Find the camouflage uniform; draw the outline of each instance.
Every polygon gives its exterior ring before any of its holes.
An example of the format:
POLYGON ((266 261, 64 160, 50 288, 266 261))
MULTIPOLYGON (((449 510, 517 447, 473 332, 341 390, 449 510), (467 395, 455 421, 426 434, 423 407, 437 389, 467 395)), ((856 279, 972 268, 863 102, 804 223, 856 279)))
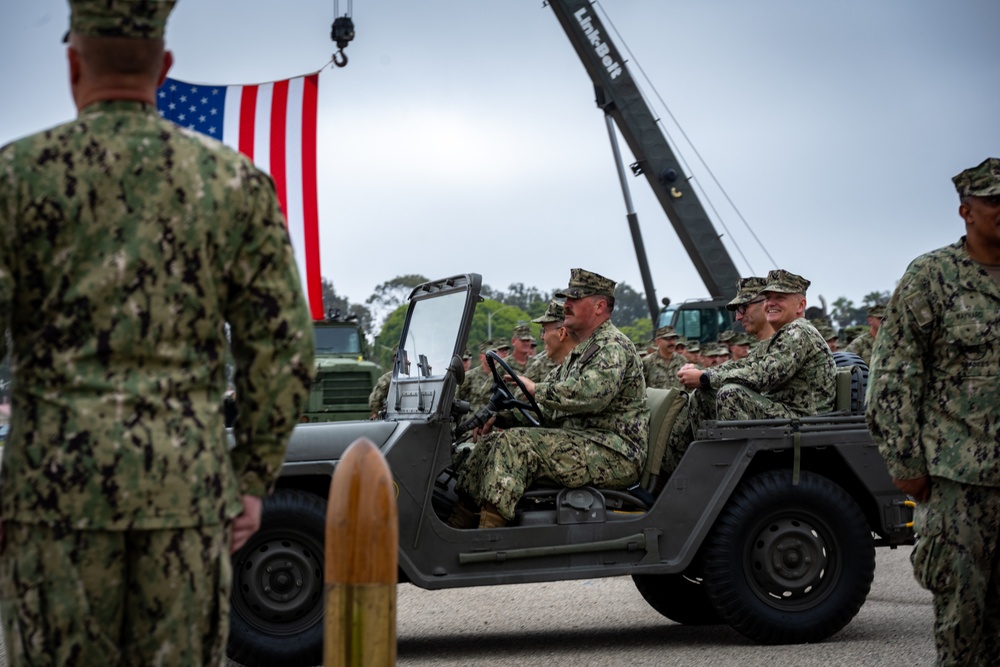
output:
MULTIPOLYGON (((313 364, 312 328, 284 222, 271 181, 244 158, 215 141, 162 121, 154 105, 133 101, 102 101, 87 105, 75 120, 0 148, 0 330, 9 328, 14 374, 11 421, 0 478, 0 511, 8 541, 0 565, 0 609, 12 664, 192 664, 220 664, 228 626, 230 520, 242 511, 241 495, 264 495, 275 483, 289 435, 306 400, 313 364), (227 321, 230 325, 239 413, 231 450, 223 423, 223 394, 226 388, 227 321)), ((130 25, 147 36, 160 36, 172 2, 107 3, 74 1, 74 34, 115 34, 114 21, 131 9, 130 25), (87 3, 95 32, 78 22, 77 8, 87 3)))
POLYGON ((518 500, 534 480, 544 477, 571 488, 588 484, 624 488, 636 480, 645 461, 648 437, 648 412, 641 363, 630 340, 609 321, 605 321, 570 353, 566 361, 535 387, 535 398, 544 414, 543 428, 517 427, 489 433, 479 442, 460 472, 459 489, 480 505, 493 504, 504 519, 512 520, 518 500))
MULTIPOLYGON (((934 594, 935 625, 938 665, 1000 665, 1000 558, 997 527, 1000 520, 1000 424, 996 411, 1000 396, 1000 284, 964 250, 965 239, 917 258, 908 266, 891 299, 873 351, 867 399, 867 422, 893 477, 904 481, 930 475, 930 498, 918 505, 915 523, 918 540, 911 557, 918 582, 934 594)), ((1000 196, 1000 161, 993 158, 976 168, 954 178, 960 195, 1000 196), (985 180, 987 188, 972 188, 985 180)))
POLYGON ((389 371, 381 375, 369 396, 368 403, 371 410, 371 414, 375 416, 382 416, 386 409, 387 399, 392 377, 392 371, 389 371))
MULTIPOLYGON (((687 447, 694 439, 702 420, 733 420, 789 418, 819 414, 833 410, 835 402, 835 380, 836 366, 829 348, 822 336, 809 322, 800 317, 784 325, 744 359, 727 363, 707 370, 702 380, 704 387, 692 393, 688 404, 679 415, 670 436, 662 468, 668 473, 673 471, 687 447)), ((809 283, 800 277, 783 271, 771 271, 766 291, 804 292, 809 283), (781 286, 781 282, 788 282, 790 286, 781 286)))
POLYGON ((677 374, 680 368, 688 362, 679 354, 675 353, 670 360, 666 360, 655 351, 642 359, 646 387, 666 389, 682 387, 677 374))
POLYGON ((536 383, 546 377, 557 366, 553 360, 544 352, 537 354, 531 358, 523 375, 536 383))
POLYGON ((862 358, 866 364, 870 365, 871 361, 871 356, 874 345, 875 339, 870 333, 866 331, 857 337, 844 348, 844 351, 855 354, 862 358))

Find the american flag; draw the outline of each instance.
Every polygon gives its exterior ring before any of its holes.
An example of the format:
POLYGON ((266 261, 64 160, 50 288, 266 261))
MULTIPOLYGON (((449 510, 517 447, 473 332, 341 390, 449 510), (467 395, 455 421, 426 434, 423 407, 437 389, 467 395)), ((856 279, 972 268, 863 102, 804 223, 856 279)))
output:
POLYGON ((219 140, 251 158, 257 166, 271 175, 286 219, 304 290, 314 319, 323 319, 317 196, 316 145, 318 73, 266 84, 229 86, 194 84, 168 78, 157 92, 157 105, 162 117, 219 140))

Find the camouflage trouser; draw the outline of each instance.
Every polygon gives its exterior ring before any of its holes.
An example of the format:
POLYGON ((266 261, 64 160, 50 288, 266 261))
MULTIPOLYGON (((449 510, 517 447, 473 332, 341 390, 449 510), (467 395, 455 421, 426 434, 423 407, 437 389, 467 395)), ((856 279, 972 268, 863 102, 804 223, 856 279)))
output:
POLYGON ((726 384, 717 390, 715 405, 718 420, 788 419, 800 416, 783 404, 765 397, 758 392, 738 384, 726 384))
POLYGON ((576 430, 518 427, 488 434, 476 446, 460 471, 458 486, 459 491, 468 494, 478 505, 493 504, 507 521, 514 519, 516 504, 532 481, 544 478, 570 488, 591 484, 601 487, 624 488, 637 481, 643 462, 635 461, 599 442, 589 432, 576 430))
POLYGON ((934 476, 929 501, 918 506, 915 517, 915 530, 919 537, 911 555, 916 580, 934 595, 935 622, 934 629, 939 665, 1000 665, 1000 552, 998 548, 1000 517, 1000 488, 967 485, 934 476))
POLYGON ((228 526, 148 531, 66 531, 41 524, 3 522, 6 542, 0 561, 0 604, 9 665, 123 667, 224 665, 231 580, 228 526))
POLYGON ((709 420, 740 420, 788 418, 799 416, 784 405, 767 398, 756 391, 732 382, 717 389, 698 389, 691 392, 688 397, 688 404, 679 412, 670 434, 661 464, 661 477, 665 479, 676 469, 686 449, 694 440, 702 422, 709 420))

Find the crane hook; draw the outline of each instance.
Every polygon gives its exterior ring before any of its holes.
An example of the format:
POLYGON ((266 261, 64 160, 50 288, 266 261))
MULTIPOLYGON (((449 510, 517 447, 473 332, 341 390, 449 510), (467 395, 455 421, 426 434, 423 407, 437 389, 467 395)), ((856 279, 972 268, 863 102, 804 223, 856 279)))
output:
POLYGON ((335 18, 331 30, 331 39, 337 44, 338 50, 333 56, 333 62, 338 67, 343 67, 347 65, 348 59, 344 50, 354 38, 355 32, 353 21, 348 15, 335 18))

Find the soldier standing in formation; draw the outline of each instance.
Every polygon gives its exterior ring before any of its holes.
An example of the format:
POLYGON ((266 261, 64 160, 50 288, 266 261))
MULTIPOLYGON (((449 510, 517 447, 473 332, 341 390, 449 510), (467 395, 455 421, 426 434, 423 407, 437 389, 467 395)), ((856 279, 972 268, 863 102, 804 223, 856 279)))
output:
POLYGON ((313 368, 312 325, 272 180, 231 149, 159 118, 154 97, 173 60, 162 41, 172 0, 72 0, 68 55, 70 83, 78 119, 0 148, 0 330, 9 329, 14 383, 12 419, 0 480, 3 550, 0 562, 0 597, 8 658, 14 665, 219 665, 224 661, 231 580, 230 557, 259 527, 263 496, 273 488, 290 434, 305 403, 313 368), (228 322, 239 411, 231 450, 222 418, 228 322))
POLYGON ((522 322, 515 326, 512 337, 510 341, 511 349, 511 354, 507 356, 504 360, 516 373, 523 374, 527 367, 533 353, 533 347, 535 340, 531 330, 530 324, 522 322))
POLYGON ((669 325, 657 329, 654 336, 654 341, 656 345, 656 352, 646 355, 643 359, 644 374, 647 387, 666 389, 677 388, 681 387, 677 374, 681 367, 686 363, 686 359, 679 354, 675 353, 676 344, 680 336, 669 325))
POLYGON ((1000 470, 1000 420, 996 409, 1000 399, 1000 159, 990 158, 978 166, 964 171, 952 179, 960 198, 959 215, 965 220, 966 235, 956 243, 918 257, 909 265, 887 306, 885 322, 875 343, 868 392, 867 420, 897 487, 918 501, 914 527, 919 538, 911 556, 917 581, 934 594, 935 636, 939 665, 1000 665, 1000 470))
POLYGON ((877 304, 867 308, 867 322, 869 326, 869 331, 860 335, 845 347, 845 352, 849 352, 857 355, 862 358, 866 365, 870 364, 873 346, 880 327, 886 313, 885 305, 877 304))
POLYGON ((568 288, 555 296, 564 299, 565 326, 581 340, 560 367, 539 384, 522 377, 528 392, 534 396, 544 414, 542 428, 516 427, 497 432, 489 432, 495 418, 476 434, 483 436, 459 472, 458 490, 467 506, 452 515, 451 524, 473 527, 473 522, 463 523, 461 518, 474 518, 478 509, 480 528, 502 527, 513 518, 516 504, 532 481, 544 477, 571 488, 591 484, 623 489, 637 480, 646 456, 649 416, 641 364, 632 342, 609 321, 614 303, 615 282, 589 271, 573 268, 568 288))

